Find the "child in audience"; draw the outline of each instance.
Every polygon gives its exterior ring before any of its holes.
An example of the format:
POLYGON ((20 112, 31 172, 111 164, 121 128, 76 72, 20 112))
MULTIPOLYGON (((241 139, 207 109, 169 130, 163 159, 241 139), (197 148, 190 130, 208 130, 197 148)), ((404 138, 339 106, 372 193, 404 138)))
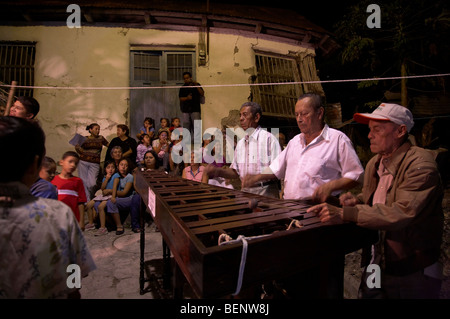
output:
POLYGON ((160 121, 160 127, 158 131, 158 137, 160 133, 162 131, 168 131, 170 134, 169 127, 169 119, 167 118, 161 118, 160 121))
POLYGON ((84 222, 84 205, 87 201, 83 182, 80 178, 73 175, 73 173, 77 168, 79 161, 79 154, 73 151, 66 151, 59 162, 61 169, 61 173, 52 179, 52 184, 56 186, 58 190, 58 200, 59 200, 67 204, 72 210, 83 232, 85 227, 84 222))
MULTIPOLYGON (((106 207, 107 212, 111 214, 116 225, 116 235, 120 235, 124 233, 124 227, 123 227, 119 212, 124 209, 131 209, 132 198, 134 194, 134 190, 133 185, 134 177, 129 171, 130 165, 128 159, 124 158, 125 159, 120 160, 118 168, 118 176, 114 178, 112 196, 107 202, 106 207)), ((135 222, 133 219, 138 218, 138 216, 133 216, 132 214, 132 223, 135 222)), ((99 212, 100 214, 100 207, 99 212)))
POLYGON ((144 164, 144 155, 147 151, 152 150, 151 141, 150 136, 147 134, 145 133, 141 135, 141 137, 140 144, 138 144, 137 149, 137 157, 136 162, 139 168, 140 167, 144 164))
POLYGON ((31 186, 30 191, 32 195, 38 197, 47 198, 58 199, 58 193, 56 188, 51 182, 55 175, 56 171, 56 163, 51 157, 45 156, 42 162, 42 166, 39 173, 39 177, 37 181, 31 186))
POLYGON ((155 130, 154 126, 154 122, 153 118, 149 117, 146 117, 144 120, 143 126, 140 128, 139 132, 136 136, 139 141, 141 139, 141 135, 146 134, 148 134, 151 140, 155 137, 154 134, 155 130))
POLYGON ((175 128, 181 128, 181 123, 179 118, 178 117, 174 117, 173 119, 172 117, 171 123, 171 127, 169 129, 171 133, 175 128))
POLYGON ((107 234, 106 221, 105 211, 104 210, 106 206, 107 200, 112 197, 112 192, 114 179, 120 176, 116 172, 116 165, 114 160, 108 161, 110 162, 105 162, 104 175, 102 182, 101 188, 97 193, 95 198, 88 202, 86 206, 88 218, 88 223, 85 228, 86 230, 95 229, 94 220, 94 215, 96 210, 99 214, 100 226, 98 230, 94 235, 99 236, 107 234))

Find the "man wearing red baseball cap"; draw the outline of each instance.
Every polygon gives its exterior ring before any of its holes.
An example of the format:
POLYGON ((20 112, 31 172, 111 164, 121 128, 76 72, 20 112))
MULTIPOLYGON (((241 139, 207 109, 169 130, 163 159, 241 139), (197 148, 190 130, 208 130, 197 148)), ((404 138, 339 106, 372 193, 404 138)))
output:
POLYGON ((429 151, 411 144, 408 140, 408 134, 414 124, 413 117, 410 111, 402 105, 383 103, 371 113, 357 113, 353 116, 355 121, 369 126, 370 131, 368 135, 371 151, 376 154, 368 163, 366 167, 362 192, 357 196, 347 193, 340 196, 341 208, 324 203, 311 208, 307 211, 316 213, 323 222, 339 223, 343 221, 353 222, 362 227, 379 230, 380 241, 370 249, 367 254, 363 251, 363 259, 368 256, 366 265, 377 264, 381 270, 381 283, 376 285, 369 283, 371 274, 364 270, 359 293, 360 298, 419 299, 429 298, 438 299, 442 280, 442 266, 439 261, 443 229, 443 215, 442 206, 443 188, 435 160, 429 151))

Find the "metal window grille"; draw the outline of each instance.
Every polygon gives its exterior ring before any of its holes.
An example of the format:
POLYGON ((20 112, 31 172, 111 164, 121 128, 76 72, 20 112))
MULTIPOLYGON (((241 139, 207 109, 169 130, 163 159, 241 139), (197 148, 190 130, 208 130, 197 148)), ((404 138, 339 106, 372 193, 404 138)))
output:
POLYGON ((192 75, 193 63, 193 54, 189 53, 188 54, 180 53, 167 53, 167 80, 170 81, 177 81, 175 82, 183 81, 183 72, 190 72, 192 75))
POLYGON ((193 53, 157 51, 132 51, 132 77, 135 82, 142 82, 145 84, 168 83, 183 83, 183 72, 189 72, 193 73, 194 57, 193 53))
POLYGON ((303 92, 302 87, 298 84, 281 84, 283 83, 300 82, 301 78, 295 58, 281 57, 271 56, 267 55, 255 54, 257 75, 254 83, 275 83, 273 84, 252 86, 252 90, 253 100, 260 104, 265 115, 288 118, 294 118, 294 107, 298 98, 303 92))
MULTIPOLYGON (((36 50, 35 46, 35 42, 0 42, 0 81, 6 84, 10 84, 14 81, 17 81, 18 85, 23 86, 34 86, 34 74, 35 54, 36 50)), ((18 88, 15 92, 15 96, 33 96, 33 88, 18 88)))
POLYGON ((160 75, 160 55, 156 54, 150 54, 147 52, 134 52, 134 81, 160 81, 161 76, 160 75))

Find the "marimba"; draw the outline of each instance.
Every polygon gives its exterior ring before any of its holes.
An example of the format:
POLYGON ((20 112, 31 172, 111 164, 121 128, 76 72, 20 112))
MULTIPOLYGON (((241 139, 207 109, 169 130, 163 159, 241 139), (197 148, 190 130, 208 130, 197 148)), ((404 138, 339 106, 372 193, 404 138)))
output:
MULTIPOLYGON (((259 284, 265 281, 282 278, 315 267, 326 269, 325 265, 336 265, 336 259, 341 269, 337 270, 343 276, 339 280, 343 282, 344 258, 346 254, 376 242, 378 233, 357 226, 352 223, 333 225, 321 223, 315 215, 305 212, 309 205, 303 201, 282 200, 200 183, 168 175, 162 171, 140 171, 136 173, 135 188, 142 198, 141 217, 147 208, 151 212, 165 242, 172 253, 177 265, 194 292, 200 298, 215 298, 237 292, 239 285, 244 288, 259 284)), ((141 226, 141 260, 140 283, 142 293, 144 281, 144 232, 141 226)), ((327 269, 322 277, 326 282, 327 269)))

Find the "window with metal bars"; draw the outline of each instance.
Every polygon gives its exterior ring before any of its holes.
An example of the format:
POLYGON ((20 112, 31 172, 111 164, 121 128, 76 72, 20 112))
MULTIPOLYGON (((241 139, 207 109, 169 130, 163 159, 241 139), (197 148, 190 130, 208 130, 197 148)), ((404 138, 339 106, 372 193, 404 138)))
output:
POLYGON ((141 82, 148 84, 157 84, 161 82, 172 83, 183 83, 183 72, 189 72, 192 74, 193 70, 194 54, 190 52, 178 52, 156 51, 132 51, 132 76, 134 81, 141 82))
MULTIPOLYGON (((36 42, 4 42, 0 41, 0 81, 5 84, 11 84, 13 80, 18 82, 16 83, 21 86, 34 86, 34 71, 36 46, 36 42)), ((15 92, 15 96, 33 96, 33 88, 18 88, 15 92)))
POLYGON ((252 86, 252 92, 253 100, 261 105, 264 115, 288 118, 294 118, 294 107, 298 97, 302 94, 303 90, 300 84, 290 84, 296 82, 300 82, 301 78, 296 59, 288 57, 273 56, 255 53, 257 75, 254 79, 256 83, 261 84, 252 86))

